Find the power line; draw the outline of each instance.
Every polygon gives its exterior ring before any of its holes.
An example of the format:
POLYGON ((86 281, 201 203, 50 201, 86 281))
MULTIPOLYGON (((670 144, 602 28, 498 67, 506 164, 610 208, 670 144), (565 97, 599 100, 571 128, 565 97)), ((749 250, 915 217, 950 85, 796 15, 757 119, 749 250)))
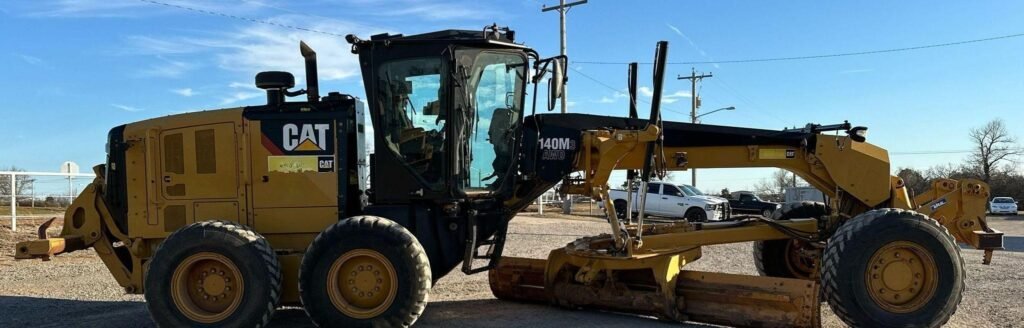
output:
MULTIPOLYGON (((618 93, 622 93, 622 91, 612 86, 589 75, 584 73, 580 70, 574 67, 569 66, 571 69, 585 78, 606 88, 613 91, 618 93)), ((683 115, 688 115, 686 113, 668 108, 662 108, 668 111, 683 115)), ((639 98, 639 97, 635 100, 648 104, 652 104, 649 101, 639 98)))
POLYGON ((304 27, 258 19, 219 12, 182 5, 163 2, 152 0, 138 0, 138 1, 151 4, 165 6, 190 11, 208 15, 217 16, 238 20, 274 26, 296 30, 333 36, 343 37, 346 35, 323 31, 304 27))
MULTIPOLYGON (((665 64, 674 65, 720 64, 733 63, 750 63, 817 59, 878 54, 910 51, 934 48, 953 46, 992 41, 1022 37, 1024 33, 1011 34, 992 37, 951 42, 916 46, 885 49, 817 55, 794 56, 728 60, 697 61, 683 62, 668 62, 665 64)), ((583 64, 608 65, 613 65, 628 64, 625 62, 599 61, 573 61, 574 63, 583 64)), ((640 64, 652 64, 649 61, 640 64)))

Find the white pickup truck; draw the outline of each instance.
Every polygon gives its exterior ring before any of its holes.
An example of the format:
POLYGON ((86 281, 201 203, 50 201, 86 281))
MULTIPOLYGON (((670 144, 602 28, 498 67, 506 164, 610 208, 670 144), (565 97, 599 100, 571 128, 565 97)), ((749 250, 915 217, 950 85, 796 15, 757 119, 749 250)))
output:
MULTIPOLYGON (((719 221, 728 219, 730 215, 729 203, 725 198, 705 195, 695 188, 688 185, 677 185, 661 182, 649 182, 646 206, 646 214, 662 217, 673 218, 683 218, 693 222, 719 221)), ((610 191, 609 195, 620 217, 624 217, 626 207, 627 191, 615 189, 610 191)), ((639 194, 633 191, 632 213, 636 213, 639 206, 639 194)))

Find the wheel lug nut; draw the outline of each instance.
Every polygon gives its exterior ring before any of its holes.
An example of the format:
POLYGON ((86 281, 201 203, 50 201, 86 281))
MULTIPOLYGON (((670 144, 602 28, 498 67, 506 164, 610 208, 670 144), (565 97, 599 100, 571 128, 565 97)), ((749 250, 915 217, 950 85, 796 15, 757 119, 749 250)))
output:
POLYGON ((364 267, 362 266, 358 266, 357 270, 358 268, 358 272, 359 270, 360 272, 364 271, 364 267))
POLYGON ((218 274, 221 276, 224 276, 225 274, 225 272, 224 271, 220 271, 218 274))
POLYGON ((209 299, 209 295, 205 295, 204 293, 203 298, 205 299, 209 299))
POLYGON ((378 276, 380 276, 380 271, 375 271, 375 275, 378 276))
POLYGON ((365 293, 363 292, 359 292, 359 296, 361 297, 365 297, 365 293))
POLYGON ((880 294, 884 294, 885 292, 885 290, 884 289, 880 289, 879 292, 880 294))
POLYGON ((374 289, 373 289, 375 292, 379 292, 380 291, 380 287, 374 287, 374 289))
POLYGON ((381 284, 382 283, 382 279, 377 279, 377 284, 381 284))
POLYGON ((349 279, 348 282, 349 285, 353 285, 354 284, 354 280, 353 279, 349 279))
POLYGON ((372 297, 373 295, 373 293, 372 292, 368 292, 367 295, 367 297, 372 297))

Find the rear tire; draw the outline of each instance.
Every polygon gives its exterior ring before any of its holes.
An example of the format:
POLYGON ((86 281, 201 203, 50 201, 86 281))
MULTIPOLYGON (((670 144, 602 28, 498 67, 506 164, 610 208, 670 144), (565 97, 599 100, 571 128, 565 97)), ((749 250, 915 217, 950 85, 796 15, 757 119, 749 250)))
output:
MULTIPOLYGON (((805 247, 805 243, 792 239, 756 241, 753 247, 753 255, 756 267, 760 275, 773 277, 807 279, 812 279, 813 271, 817 265, 818 258, 805 256, 813 248, 805 247)), ((830 214, 827 208, 823 203, 813 202, 801 202, 797 203, 787 203, 773 213, 771 219, 778 220, 786 220, 802 218, 817 218, 830 214)))
POLYGON ((626 219, 627 203, 625 200, 619 199, 618 200, 614 200, 614 202, 613 203, 617 218, 621 221, 626 219))
POLYGON ((145 277, 145 294, 146 304, 153 319, 159 327, 262 327, 268 324, 278 305, 281 291, 281 276, 279 263, 273 250, 264 237, 244 226, 230 221, 207 221, 190 224, 174 232, 163 241, 154 253, 145 277))
POLYGON ((916 212, 897 209, 878 209, 861 214, 843 224, 829 240, 822 262, 822 286, 825 297, 836 315, 850 326, 865 327, 937 327, 946 323, 956 310, 962 298, 964 287, 964 264, 957 244, 947 230, 936 221, 916 212))
POLYGON ((359 216, 341 220, 319 234, 309 246, 300 266, 299 281, 300 298, 307 314, 320 327, 409 327, 416 321, 426 306, 432 281, 431 271, 428 258, 419 242, 407 229, 388 219, 372 216, 359 216))

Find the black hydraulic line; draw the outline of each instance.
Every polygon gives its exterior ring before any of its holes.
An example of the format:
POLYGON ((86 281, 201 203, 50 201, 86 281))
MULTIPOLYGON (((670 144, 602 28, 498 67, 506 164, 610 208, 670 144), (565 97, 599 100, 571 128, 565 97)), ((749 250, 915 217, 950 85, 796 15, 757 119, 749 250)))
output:
MULTIPOLYGON (((654 69, 653 82, 653 92, 651 104, 651 110, 649 123, 661 127, 661 115, 660 110, 664 79, 665 67, 668 49, 668 41, 659 41, 657 44, 654 69)), ((643 173, 641 177, 642 181, 649 182, 653 169, 653 157, 655 149, 655 143, 648 144, 644 160, 643 173)), ((658 140, 662 140, 661 135, 658 140)))
POLYGON ((636 103, 637 101, 637 75, 638 63, 633 62, 628 65, 628 75, 627 79, 629 102, 629 118, 637 119, 638 115, 636 103))

